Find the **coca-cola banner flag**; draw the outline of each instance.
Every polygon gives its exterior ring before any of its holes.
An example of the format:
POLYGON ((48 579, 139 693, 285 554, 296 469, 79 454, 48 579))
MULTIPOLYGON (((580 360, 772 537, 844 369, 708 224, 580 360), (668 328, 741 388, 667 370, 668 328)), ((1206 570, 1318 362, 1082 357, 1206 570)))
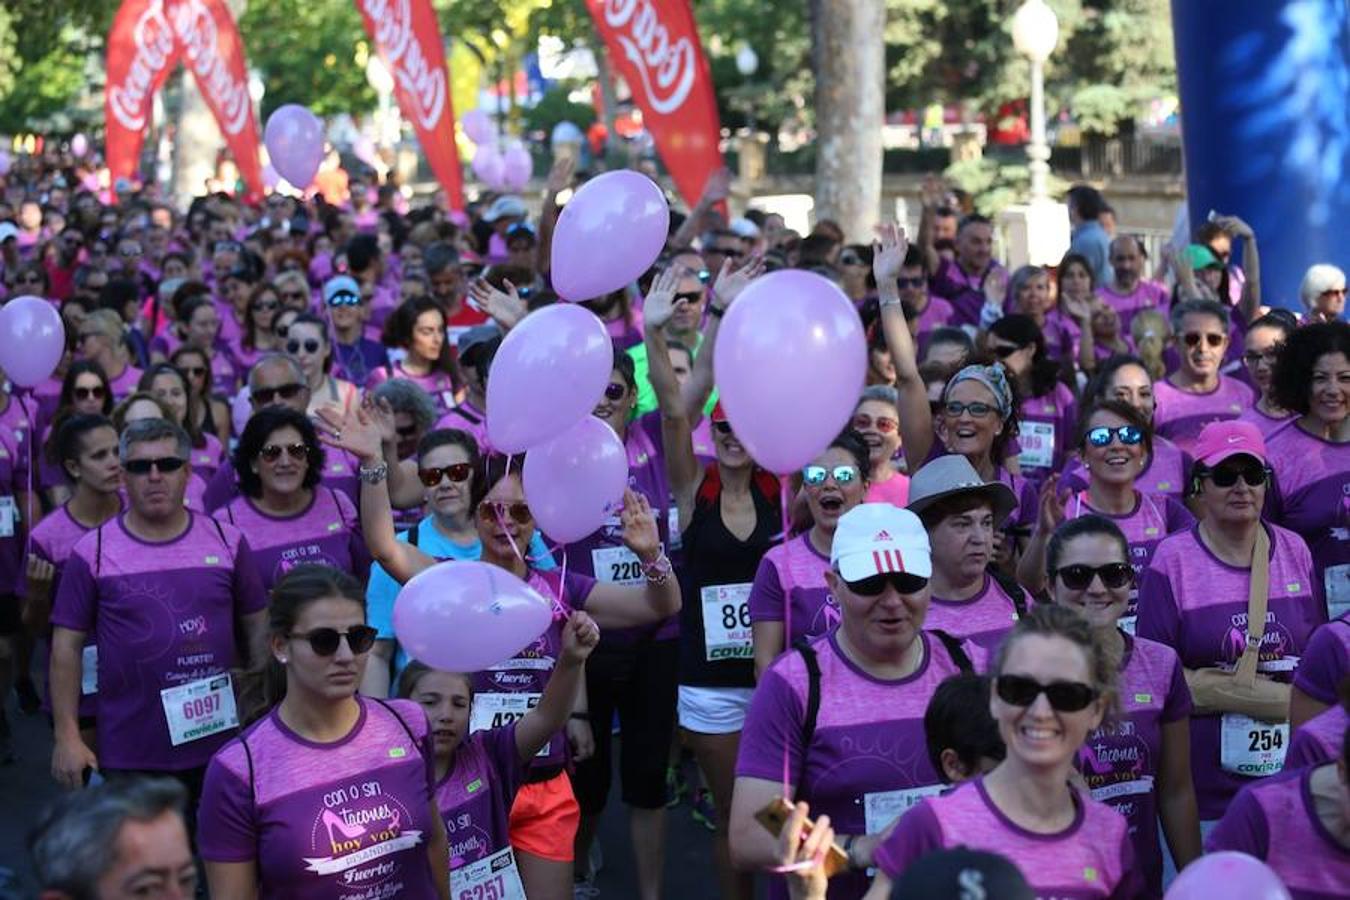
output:
POLYGON ((160 0, 125 0, 117 13, 107 40, 105 107, 106 129, 106 157, 112 179, 135 177, 138 169, 138 159, 150 116, 152 99, 171 70, 175 67, 181 52, 160 0))
POLYGON ((720 126, 709 67, 699 39, 689 0, 587 0, 588 8, 618 70, 628 85, 681 196, 691 205, 698 201, 709 175, 723 164, 719 146, 720 126))
POLYGON ((454 120, 444 48, 436 16, 429 0, 356 0, 365 28, 375 45, 377 53, 395 80, 395 97, 402 113, 412 121, 423 151, 431 168, 453 208, 463 209, 462 177, 454 133, 454 120))

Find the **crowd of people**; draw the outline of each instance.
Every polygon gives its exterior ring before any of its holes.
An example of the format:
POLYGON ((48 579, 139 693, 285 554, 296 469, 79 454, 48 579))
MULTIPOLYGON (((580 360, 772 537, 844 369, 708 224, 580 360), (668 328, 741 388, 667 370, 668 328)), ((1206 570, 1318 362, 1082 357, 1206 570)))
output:
MULTIPOLYGON (((1242 219, 1218 215, 1154 261, 1091 186, 1068 192, 1073 245, 1058 266, 1007 269, 994 258, 995 227, 937 180, 926 182, 917 234, 883 222, 873 242, 853 243, 828 219, 803 236, 762 210, 727 219, 725 172, 672 225, 665 252, 634 286, 584 301, 614 341, 614 367, 594 410, 627 448, 628 484, 621 507, 590 536, 558 546, 537 529, 518 458, 496 451, 486 429, 487 385, 504 335, 557 298, 548 278, 560 194, 581 182, 565 157, 550 172, 537 216, 523 197, 487 195, 460 213, 352 175, 342 196, 199 197, 180 210, 149 186, 83 187, 75 159, 56 148, 15 159, 0 198, 0 299, 35 294, 58 307, 67 351, 48 382, 0 393, 0 695, 52 725, 51 777, 71 792, 35 822, 30 849, 44 897, 557 899, 596 896, 597 832, 616 775, 629 833, 636 898, 662 898, 669 818, 685 806, 703 825, 719 895, 878 900, 887 897, 1159 897, 1178 872, 1219 850, 1263 858, 1297 898, 1346 896, 1350 878, 1350 351, 1343 271, 1313 265, 1293 298, 1262 287, 1257 236, 1242 219), (777 476, 756 465, 717 399, 714 353, 723 316, 758 276, 792 267, 827 277, 855 304, 868 340, 867 378, 843 431, 798 472, 777 476), (408 655, 393 625, 399 587, 427 568, 472 559, 519 577, 552 602, 552 624, 518 654, 483 671, 442 671, 408 655)), ((0 717, 0 762, 13 762, 9 721, 0 717)))

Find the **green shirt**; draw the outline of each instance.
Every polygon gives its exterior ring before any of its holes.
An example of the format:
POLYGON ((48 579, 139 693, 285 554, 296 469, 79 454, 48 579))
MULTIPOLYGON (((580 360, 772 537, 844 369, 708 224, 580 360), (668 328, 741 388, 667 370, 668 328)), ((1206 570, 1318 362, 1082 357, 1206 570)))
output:
MULTIPOLYGON (((633 358, 635 366, 635 382, 637 386, 637 401, 634 408, 633 419, 659 408, 654 389, 650 383, 648 353, 644 342, 629 348, 626 352, 633 358)), ((709 416, 717 402, 718 396, 715 386, 704 406, 704 414, 709 416)), ((700 332, 691 353, 696 356, 704 341, 704 335, 700 332)))

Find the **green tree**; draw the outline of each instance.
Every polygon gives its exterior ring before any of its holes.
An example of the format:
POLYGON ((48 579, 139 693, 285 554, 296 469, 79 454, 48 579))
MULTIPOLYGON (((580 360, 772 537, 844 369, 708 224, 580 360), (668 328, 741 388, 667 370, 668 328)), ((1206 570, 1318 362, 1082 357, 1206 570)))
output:
MULTIPOLYGON (((102 50, 104 38, 118 4, 102 0, 6 0, 0 7, 0 132, 15 132, 30 129, 71 129, 88 126, 102 119, 96 102, 78 102, 91 91, 90 67, 102 50)), ((102 87, 95 79, 93 88, 102 87)))
POLYGON ((366 80, 364 61, 371 47, 355 4, 350 0, 261 0, 250 3, 239 24, 250 66, 260 72, 266 91, 262 103, 263 119, 279 106, 290 102, 306 105, 317 115, 326 116, 344 112, 357 113, 375 108, 378 99, 366 80))

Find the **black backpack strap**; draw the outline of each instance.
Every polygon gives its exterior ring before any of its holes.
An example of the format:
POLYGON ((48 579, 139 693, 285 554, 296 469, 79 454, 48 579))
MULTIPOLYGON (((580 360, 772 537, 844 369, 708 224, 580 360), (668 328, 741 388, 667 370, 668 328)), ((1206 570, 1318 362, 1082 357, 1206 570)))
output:
POLYGON ((408 544, 414 547, 419 547, 420 527, 421 523, 420 521, 412 527, 406 532, 408 544))
POLYGON ((230 550, 230 545, 224 533, 223 528, 219 520, 212 516, 208 516, 209 519, 213 524, 217 532, 223 546, 228 550, 230 550))
POLYGON ((103 532, 103 523, 98 526, 96 530, 96 551, 94 573, 95 577, 99 576, 101 568, 101 556, 103 532))
POLYGON ((407 723, 397 711, 386 701, 377 697, 372 696, 364 698, 374 701, 382 707, 392 716, 398 721, 409 738, 413 746, 414 750, 420 754, 420 748, 418 740, 407 723))
POLYGON ((808 675, 808 686, 805 713, 802 728, 801 762, 796 783, 796 791, 799 795, 804 780, 809 748, 816 730, 821 698, 821 672, 817 655, 807 638, 803 637, 794 642, 793 647, 802 657, 808 675))
POLYGON ((962 646, 960 640, 946 631, 931 628, 928 633, 938 638, 943 645, 951 659, 957 666, 963 674, 971 674, 975 671, 972 662, 962 646))
POLYGON ((1017 581, 991 565, 987 570, 1000 587, 1009 597, 1019 618, 1024 617, 1027 613, 1027 601, 1025 591, 1017 581))

